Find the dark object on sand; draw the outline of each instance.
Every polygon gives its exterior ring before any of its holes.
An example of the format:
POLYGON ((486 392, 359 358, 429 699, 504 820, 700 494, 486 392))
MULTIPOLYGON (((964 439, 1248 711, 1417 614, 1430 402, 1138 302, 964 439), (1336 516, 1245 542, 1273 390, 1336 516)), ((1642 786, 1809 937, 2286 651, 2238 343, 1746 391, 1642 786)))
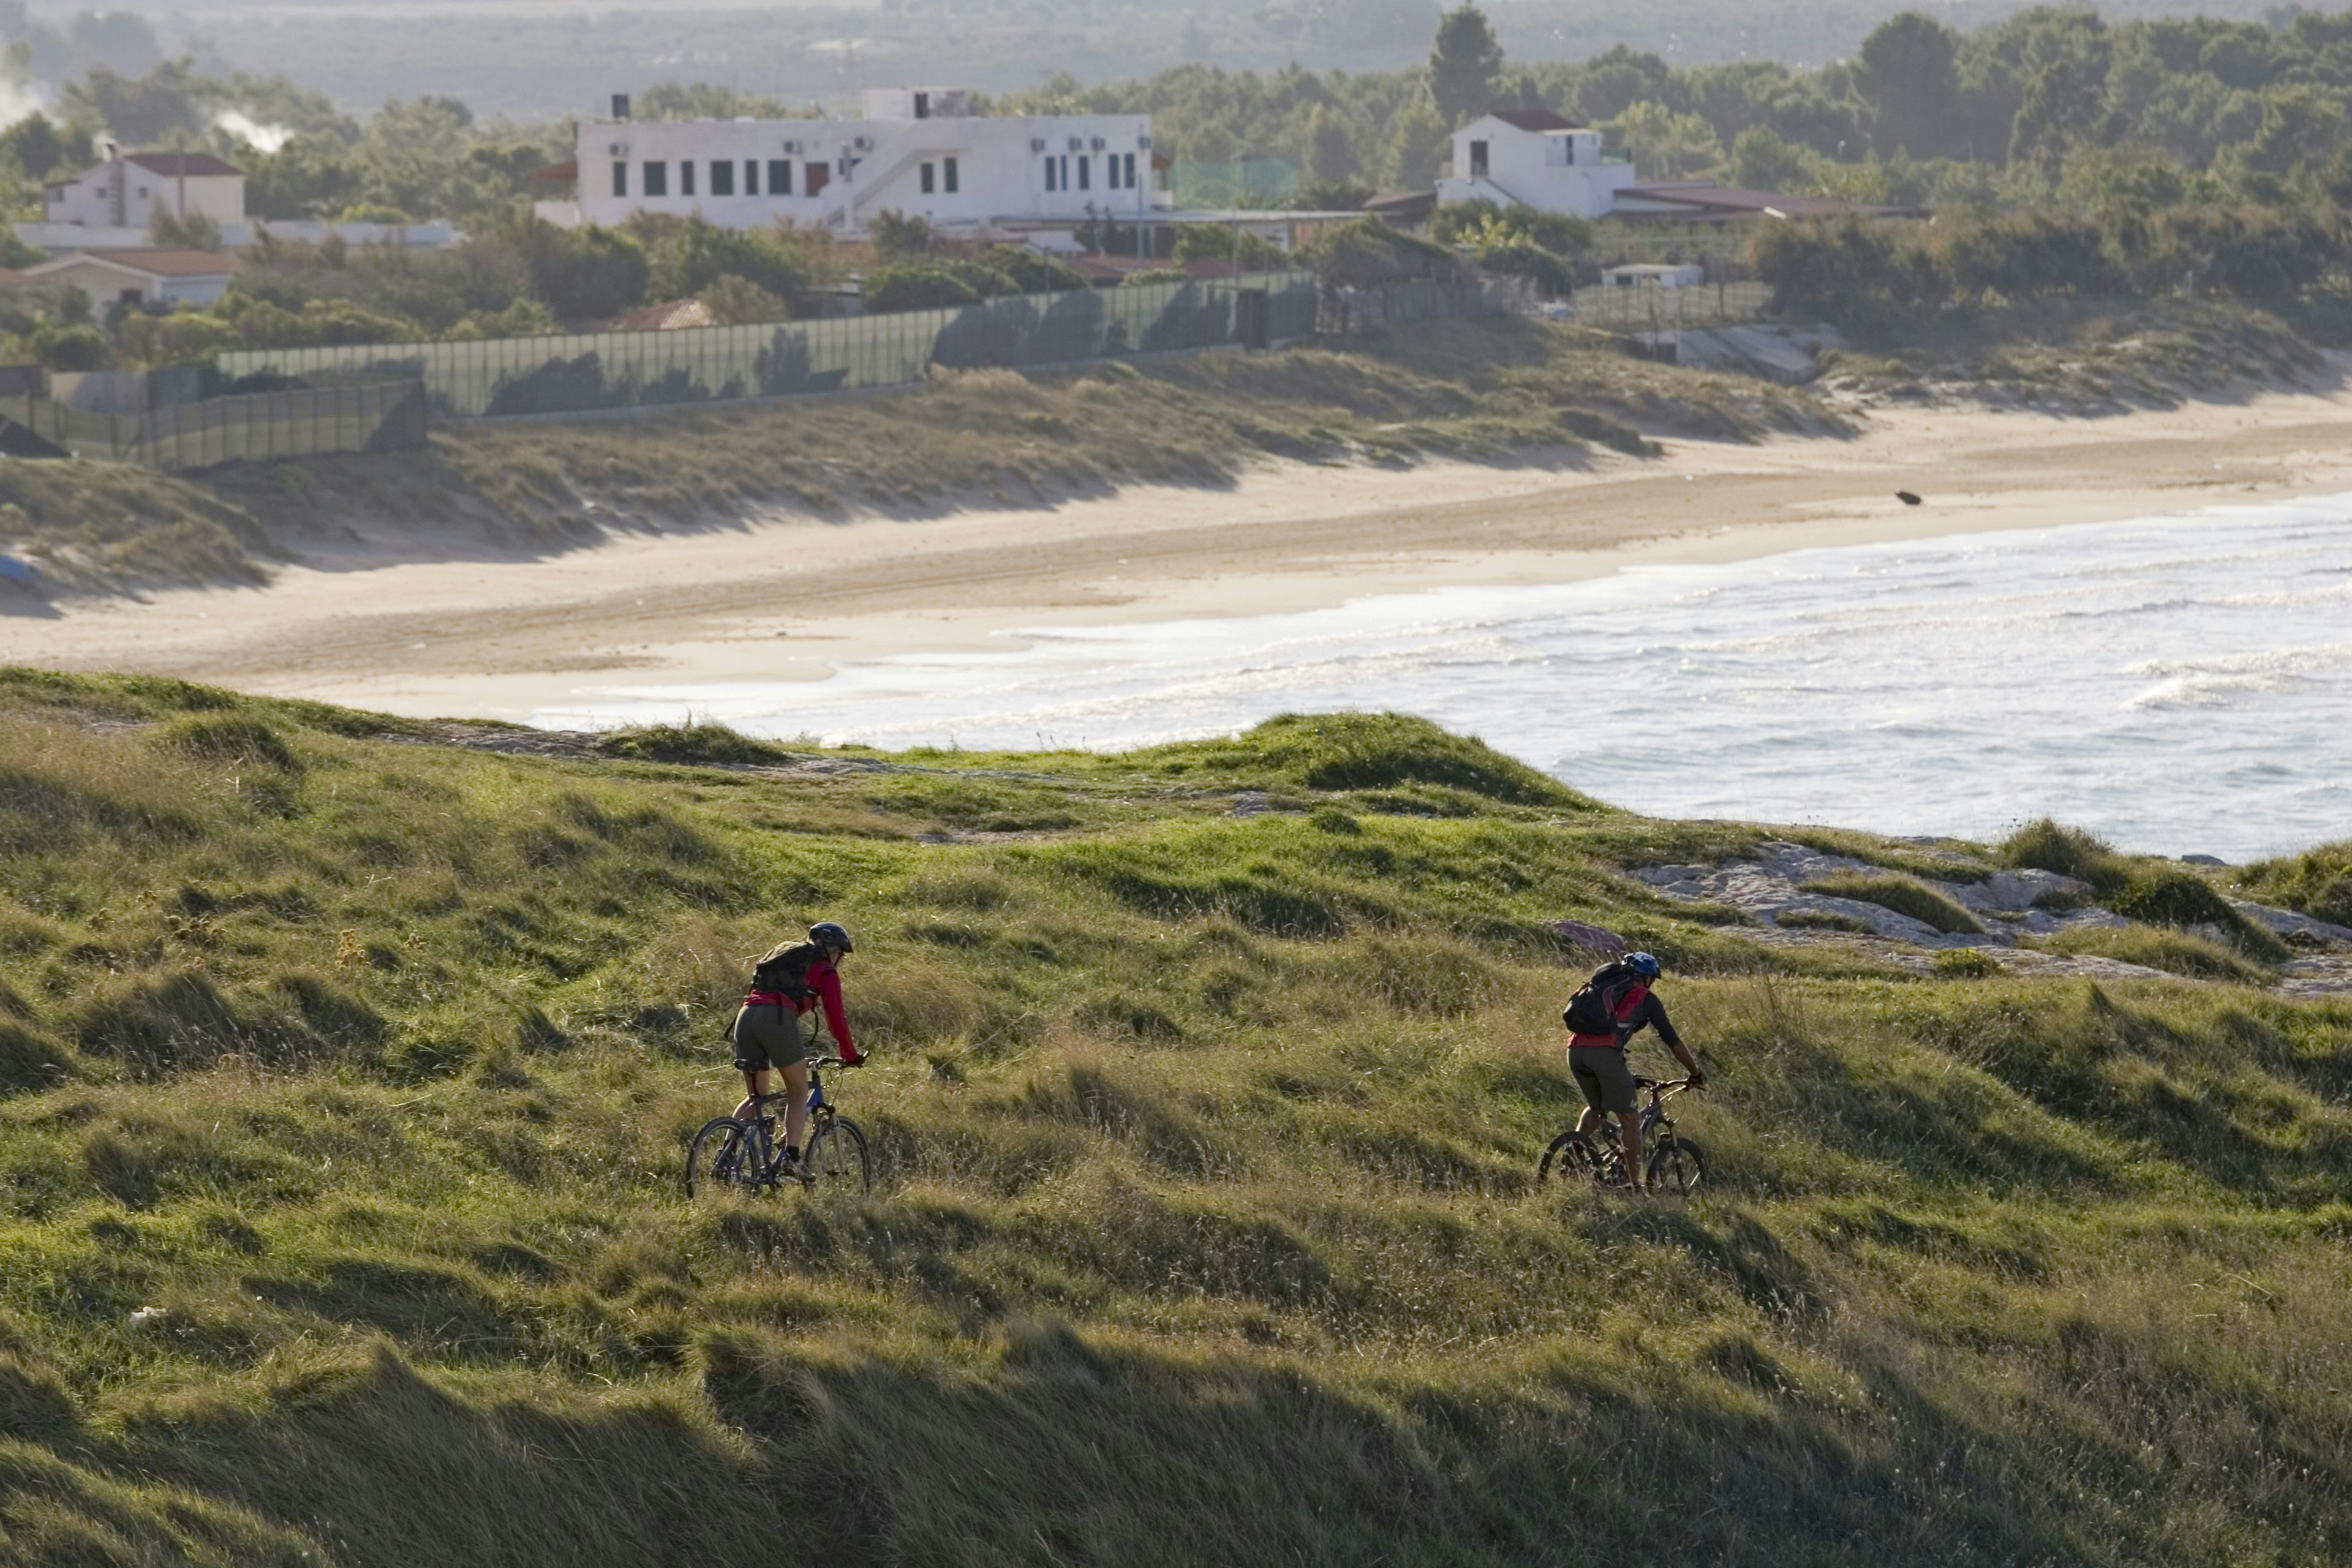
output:
POLYGON ((1895 494, 1897 499, 1906 506, 1917 506, 1922 504, 1922 498, 1916 494, 1906 490, 1898 490, 1895 494))

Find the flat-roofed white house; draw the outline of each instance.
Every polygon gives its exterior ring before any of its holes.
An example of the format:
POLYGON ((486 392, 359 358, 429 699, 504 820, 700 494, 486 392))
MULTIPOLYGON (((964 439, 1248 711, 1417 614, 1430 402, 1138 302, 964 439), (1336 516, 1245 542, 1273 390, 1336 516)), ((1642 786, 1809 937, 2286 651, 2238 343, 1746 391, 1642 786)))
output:
POLYGON ((1612 212, 1619 193, 1639 183, 1630 158, 1604 152, 1601 133, 1545 110, 1512 110, 1489 112, 1452 133, 1452 172, 1437 183, 1437 200, 1444 203, 1484 198, 1501 205, 1524 205, 1540 211, 1598 218, 1612 212))
POLYGON ((1149 114, 974 117, 960 90, 890 89, 866 91, 862 119, 636 121, 627 118, 625 98, 615 96, 614 118, 578 123, 576 157, 577 203, 540 203, 540 212, 553 221, 616 224, 636 212, 695 215, 725 227, 764 228, 782 219, 856 237, 883 210, 920 216, 944 230, 1073 226, 1097 219, 1131 225, 1169 212, 1172 199, 1156 179, 1149 114))
POLYGON ((45 188, 45 217, 47 224, 145 231, 157 207, 178 218, 199 214, 221 225, 240 224, 246 219, 246 175, 235 166, 206 152, 143 152, 124 153, 115 143, 103 143, 105 161, 74 179, 49 183, 45 188))

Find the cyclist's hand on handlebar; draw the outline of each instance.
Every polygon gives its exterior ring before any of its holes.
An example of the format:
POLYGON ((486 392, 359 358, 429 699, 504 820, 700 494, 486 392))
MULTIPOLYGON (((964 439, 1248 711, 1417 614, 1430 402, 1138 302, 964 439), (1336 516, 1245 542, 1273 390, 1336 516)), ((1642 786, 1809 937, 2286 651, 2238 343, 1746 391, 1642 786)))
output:
POLYGON ((1693 1090, 1703 1089, 1706 1083, 1706 1077, 1703 1071, 1694 1068, 1688 1073, 1687 1083, 1693 1090))
POLYGON ((863 1053, 845 1049, 839 1056, 839 1065, 845 1068, 853 1068, 861 1065, 865 1058, 863 1053))

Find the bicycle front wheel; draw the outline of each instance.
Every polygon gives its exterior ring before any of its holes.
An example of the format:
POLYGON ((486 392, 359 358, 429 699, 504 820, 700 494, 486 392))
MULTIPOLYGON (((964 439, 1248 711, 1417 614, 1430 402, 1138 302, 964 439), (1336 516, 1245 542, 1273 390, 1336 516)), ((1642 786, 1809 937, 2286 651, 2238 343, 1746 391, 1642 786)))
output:
POLYGON ((1697 1192, 1705 1181, 1705 1162, 1698 1146, 1684 1140, 1670 1137, 1659 1141, 1647 1160, 1648 1184, 1654 1194, 1687 1197, 1697 1192))
POLYGON ((802 1161, 803 1180, 812 1192, 863 1195, 871 1190, 870 1157, 866 1138, 860 1128, 847 1117, 835 1116, 826 1120, 812 1130, 802 1161))
POLYGON ((688 1148, 686 1173, 686 1188, 688 1197, 707 1196, 721 1191, 749 1191, 759 1185, 758 1159, 744 1124, 731 1118, 722 1117, 712 1120, 698 1131, 688 1148))

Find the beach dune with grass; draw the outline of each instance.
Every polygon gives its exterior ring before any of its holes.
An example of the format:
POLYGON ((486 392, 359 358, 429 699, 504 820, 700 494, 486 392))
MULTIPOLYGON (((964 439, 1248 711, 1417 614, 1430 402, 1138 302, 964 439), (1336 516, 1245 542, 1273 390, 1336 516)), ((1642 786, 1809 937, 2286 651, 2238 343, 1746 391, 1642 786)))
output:
POLYGON ((1325 714, 1127 754, 810 752, 701 727, 623 731, 592 742, 416 721, 158 679, 0 671, 0 1554, 14 1562, 654 1563, 826 1552, 845 1561, 1535 1563, 1578 1556, 1843 1563, 2329 1563, 2352 1549, 2352 1446, 2341 1417, 2352 1300, 2352 1004, 2282 985, 2288 952, 2250 927, 2196 931, 2241 898, 2345 918, 2352 873, 2343 845, 2234 871, 2129 856, 2053 823, 1988 845, 1629 816, 1471 740, 1402 717, 1325 714), (720 1037, 752 953, 818 915, 850 924, 849 1015, 874 1064, 830 1085, 875 1142, 873 1195, 686 1199, 683 1141, 740 1091, 720 1037), (1556 1019, 1601 931, 1662 955, 1672 1012, 1711 1078, 1676 1110, 1708 1163, 1696 1196, 1644 1200, 1537 1181, 1536 1155, 1579 1109, 1556 1019), (1858 931, 1766 926, 1728 904, 1652 887, 1644 868, 1738 864, 1791 841, 1854 865, 1838 897, 1917 910, 1924 885, 2073 887, 2179 969, 2000 952, 1931 963, 1858 931))

